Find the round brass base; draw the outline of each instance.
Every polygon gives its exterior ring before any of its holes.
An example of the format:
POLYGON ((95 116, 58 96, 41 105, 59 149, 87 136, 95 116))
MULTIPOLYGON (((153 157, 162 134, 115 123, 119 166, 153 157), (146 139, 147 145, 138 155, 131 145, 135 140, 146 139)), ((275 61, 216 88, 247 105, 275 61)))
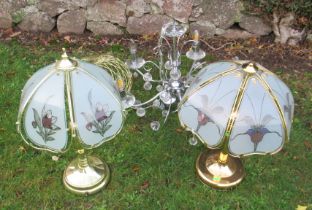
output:
POLYGON ((226 163, 222 163, 219 159, 220 154, 220 150, 208 150, 201 153, 198 157, 196 163, 196 171, 200 178, 204 183, 216 188, 227 189, 225 188, 230 188, 237 185, 241 182, 245 175, 244 169, 241 160, 238 158, 227 156, 227 160, 226 163))
POLYGON ((109 168, 107 164, 96 157, 90 156, 86 156, 82 158, 80 157, 73 160, 64 171, 63 182, 66 188, 72 192, 79 194, 85 194, 83 195, 93 194, 97 192, 103 188, 108 184, 110 176, 110 172, 109 168))

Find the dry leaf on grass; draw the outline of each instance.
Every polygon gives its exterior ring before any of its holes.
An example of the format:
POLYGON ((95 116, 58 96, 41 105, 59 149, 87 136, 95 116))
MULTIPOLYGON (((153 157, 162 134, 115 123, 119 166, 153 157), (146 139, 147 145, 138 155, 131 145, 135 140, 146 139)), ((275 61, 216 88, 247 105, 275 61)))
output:
POLYGON ((306 140, 304 142, 305 147, 310 150, 312 149, 312 145, 311 142, 310 142, 306 140))
POLYGON ((149 186, 149 181, 144 181, 142 185, 140 187, 141 192, 142 191, 146 190, 149 186))

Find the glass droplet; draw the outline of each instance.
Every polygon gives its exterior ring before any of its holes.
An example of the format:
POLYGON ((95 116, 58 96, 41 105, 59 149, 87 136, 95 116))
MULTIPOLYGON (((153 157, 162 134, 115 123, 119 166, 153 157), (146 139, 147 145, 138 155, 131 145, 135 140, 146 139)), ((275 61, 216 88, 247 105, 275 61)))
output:
POLYGON ((171 97, 170 93, 166 91, 164 91, 160 94, 160 98, 164 103, 168 103, 170 101, 171 97))
POLYGON ((153 131, 158 131, 160 127, 160 125, 159 121, 154 121, 150 123, 150 126, 153 131))
POLYGON ((160 98, 163 103, 167 104, 171 104, 175 102, 176 100, 176 98, 173 98, 170 93, 166 91, 162 91, 160 95, 160 98))
POLYGON ((156 88, 157 91, 160 92, 164 90, 164 87, 161 85, 157 85, 156 88))
POLYGON ((150 82, 145 82, 143 86, 144 89, 149 91, 150 90, 152 89, 152 83, 150 82))
POLYGON ((174 80, 178 80, 181 76, 181 74, 180 70, 171 70, 170 73, 170 78, 174 80))
POLYGON ((152 80, 152 76, 149 72, 145 72, 147 73, 144 73, 143 78, 144 81, 148 82, 152 80))
POLYGON ((144 108, 140 107, 141 108, 137 108, 136 113, 138 117, 142 117, 145 116, 146 112, 144 108))
POLYGON ((167 116, 169 111, 167 110, 163 110, 162 112, 162 116, 165 117, 167 116))
POLYGON ((161 104, 160 100, 157 99, 153 101, 153 107, 158 108, 159 108, 161 104))
POLYGON ((198 141, 196 137, 194 136, 191 137, 191 139, 190 137, 188 141, 190 145, 194 146, 198 144, 198 141))
POLYGON ((130 93, 126 93, 126 94, 122 99, 122 103, 125 109, 130 107, 134 105, 136 101, 135 96, 130 93))
POLYGON ((163 103, 161 103, 159 107, 159 109, 164 110, 165 108, 165 104, 163 103))

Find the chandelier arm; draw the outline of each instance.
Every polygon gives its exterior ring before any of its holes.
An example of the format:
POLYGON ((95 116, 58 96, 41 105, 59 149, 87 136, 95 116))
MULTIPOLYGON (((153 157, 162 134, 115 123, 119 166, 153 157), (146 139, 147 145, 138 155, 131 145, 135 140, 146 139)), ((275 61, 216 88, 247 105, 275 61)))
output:
POLYGON ((150 63, 154 65, 157 69, 160 69, 160 66, 155 63, 155 62, 148 60, 144 63, 146 64, 150 63))
POLYGON ((197 69, 199 69, 202 65, 206 63, 207 62, 202 62, 200 63, 195 60, 194 60, 190 69, 187 75, 187 78, 189 78, 193 72, 194 71, 197 69), (199 63, 198 64, 198 65, 195 64, 199 63))
POLYGON ((158 46, 159 62, 159 70, 160 78, 161 80, 165 80, 166 79, 166 75, 163 69, 164 62, 163 53, 161 48, 162 46, 162 41, 163 43, 161 36, 158 41, 158 46))
POLYGON ((188 43, 192 43, 195 41, 193 40, 186 40, 188 41, 184 41, 180 49, 181 53, 182 51, 183 50, 185 46, 187 46, 188 43))
POLYGON ((161 83, 167 83, 161 80, 151 80, 148 82, 161 83))
MULTIPOLYGON (((160 40, 164 39, 166 43, 170 50, 171 49, 172 51, 172 46, 171 45, 167 38, 164 36, 162 36, 161 35, 160 40)), ((160 46, 162 46, 161 44, 160 46)), ((161 43, 162 43, 162 42, 161 41, 161 43)))
MULTIPOLYGON (((180 44, 181 37, 179 37, 181 36, 177 37, 176 46, 177 53, 182 52, 179 47, 180 46, 179 42, 180 44)), ((183 36, 183 35, 182 34, 182 36, 183 36)))
POLYGON ((137 68, 132 69, 134 70, 143 77, 145 75, 137 68))
POLYGON ((149 103, 153 101, 158 98, 158 96, 162 93, 160 92, 158 93, 153 97, 146 101, 139 104, 135 104, 132 106, 133 108, 140 107, 149 103))
MULTIPOLYGON (((159 66, 155 63, 152 61, 146 61, 146 62, 143 67, 145 71, 147 71, 145 66, 147 63, 151 63, 152 64, 159 70, 160 70, 159 66)), ((160 80, 153 80, 153 79, 148 82, 162 83, 165 82, 160 78, 160 80)), ((140 75, 143 77, 143 73, 141 71, 140 75)))

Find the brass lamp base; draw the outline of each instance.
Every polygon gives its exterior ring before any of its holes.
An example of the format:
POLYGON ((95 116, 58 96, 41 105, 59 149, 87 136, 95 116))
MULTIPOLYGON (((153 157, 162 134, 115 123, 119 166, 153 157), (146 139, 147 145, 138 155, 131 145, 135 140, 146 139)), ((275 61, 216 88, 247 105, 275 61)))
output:
POLYGON ((110 176, 110 172, 109 168, 107 164, 96 157, 83 155, 83 156, 77 158, 72 161, 65 170, 63 177, 63 182, 65 186, 68 190, 77 194, 85 194, 83 195, 93 194, 97 192, 106 186, 109 181, 110 176))
POLYGON ((223 189, 230 188, 239 184, 245 176, 245 172, 241 160, 238 158, 232 157, 226 154, 224 154, 219 150, 208 150, 201 153, 198 157, 196 163, 196 171, 201 180, 205 183, 213 187, 223 189))

